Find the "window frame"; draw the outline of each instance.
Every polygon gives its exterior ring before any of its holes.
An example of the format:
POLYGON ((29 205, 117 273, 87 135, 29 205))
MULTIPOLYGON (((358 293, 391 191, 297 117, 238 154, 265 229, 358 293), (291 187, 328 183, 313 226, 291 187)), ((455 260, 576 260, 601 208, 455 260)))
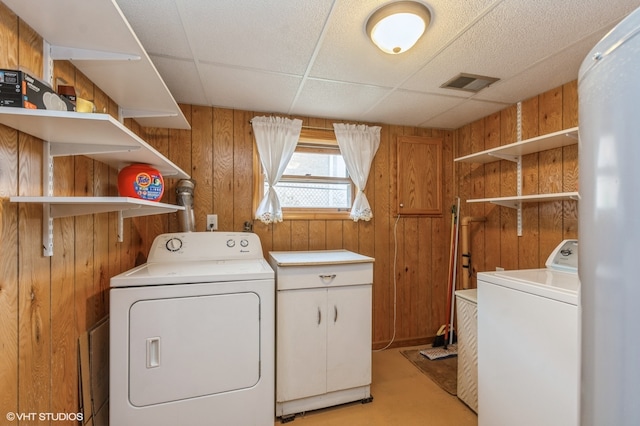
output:
MULTIPOLYGON (((329 129, 307 128, 302 128, 296 148, 296 152, 326 152, 326 150, 336 151, 341 155, 334 131, 329 129)), ((335 220, 349 219, 349 215, 351 210, 351 206, 347 208, 282 207, 284 221, 285 220, 337 219, 335 220)), ((253 204, 253 211, 255 212, 264 194, 260 191, 264 188, 264 174, 255 143, 253 146, 253 175, 254 179, 253 204)), ((319 178, 310 177, 301 179, 298 175, 294 178, 297 182, 306 180, 313 181, 317 180, 328 181, 345 182, 345 178, 333 178, 331 177, 319 178)), ((351 189, 351 203, 352 205, 356 194, 355 185, 350 177, 346 177, 351 189)), ((280 181, 293 180, 293 176, 284 176, 280 181)))

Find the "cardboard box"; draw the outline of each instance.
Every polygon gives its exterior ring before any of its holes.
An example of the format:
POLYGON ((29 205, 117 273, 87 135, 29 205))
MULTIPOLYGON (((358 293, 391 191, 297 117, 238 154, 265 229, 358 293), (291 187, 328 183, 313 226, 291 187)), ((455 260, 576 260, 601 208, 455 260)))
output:
POLYGON ((42 109, 64 111, 75 111, 75 106, 69 100, 61 97, 57 94, 46 84, 24 72, 15 70, 0 69, 0 106, 13 107, 19 107, 31 109, 42 109))

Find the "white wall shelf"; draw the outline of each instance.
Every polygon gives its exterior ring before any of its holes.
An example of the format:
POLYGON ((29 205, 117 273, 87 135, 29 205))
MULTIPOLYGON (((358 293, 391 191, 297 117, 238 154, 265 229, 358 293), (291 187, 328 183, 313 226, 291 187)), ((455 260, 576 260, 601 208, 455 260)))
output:
POLYGON ((563 193, 558 193, 542 194, 519 196, 500 197, 479 199, 470 199, 466 202, 473 203, 482 203, 486 202, 516 209, 520 207, 522 203, 535 202, 543 202, 569 200, 579 200, 579 192, 565 192, 563 193))
POLYGON ((43 196, 17 196, 9 198, 11 202, 44 204, 48 204, 51 218, 57 218, 118 211, 122 213, 123 218, 169 213, 179 210, 185 210, 183 206, 172 205, 158 202, 127 197, 65 197, 43 196))
POLYGON ((118 6, 114 0, 58 0, 54 1, 28 0, 2 0, 8 7, 43 37, 49 49, 44 58, 69 60, 84 74, 119 105, 122 118, 135 118, 142 126, 151 127, 189 129, 190 125, 118 6))
POLYGON ((119 242, 123 242, 123 219, 126 218, 169 213, 184 209, 184 207, 151 201, 126 197, 65 197, 43 196, 15 196, 10 198, 10 202, 43 204, 43 256, 53 256, 53 219, 98 213, 118 212, 118 224, 117 237, 119 242))
POLYGON ((20 108, 0 107, 0 123, 36 137, 51 143, 51 156, 84 155, 107 164, 117 170, 134 163, 142 163, 151 165, 159 171, 165 177, 188 179, 189 175, 167 159, 160 153, 114 118, 107 114, 97 114, 42 110, 35 110, 20 108))
MULTIPOLYGON (((114 0, 58 0, 54 2, 42 2, 38 0, 2 0, 12 11, 43 37, 44 78, 53 87, 53 64, 55 59, 68 60, 119 105, 119 118, 135 118, 141 126, 152 127, 190 129, 189 124, 118 6, 114 0)), ((11 202, 43 204, 43 247, 45 256, 53 256, 53 218, 118 211, 118 240, 122 241, 123 218, 174 212, 184 207, 125 197, 55 197, 53 193, 53 156, 83 155, 104 163, 117 170, 134 163, 149 164, 166 177, 188 179, 189 175, 123 125, 108 114, 98 114, 0 107, 0 123, 43 140, 43 196, 28 196, 10 197, 11 202)))
POLYGON ((542 151, 577 144, 578 140, 578 127, 572 128, 525 140, 494 148, 454 159, 455 162, 479 163, 487 163, 504 159, 510 159, 514 162, 516 157, 542 151))
POLYGON ((136 135, 108 114, 99 114, 0 107, 0 123, 43 140, 43 188, 44 196, 24 196, 10 197, 10 202, 29 203, 38 203, 43 205, 43 256, 53 256, 53 218, 119 211, 118 241, 123 241, 123 218, 173 212, 184 209, 184 207, 125 197, 53 197, 53 156, 84 155, 104 163, 118 170, 130 164, 139 163, 148 164, 155 168, 164 176, 188 180, 189 175, 136 135))
MULTIPOLYGON (((508 160, 516 163, 517 181, 517 195, 513 196, 478 199, 468 199, 467 203, 480 203, 487 202, 517 210, 517 235, 522 237, 522 203, 567 200, 579 200, 579 192, 572 192, 530 195, 522 196, 522 156, 551 149, 573 145, 578 143, 578 126, 556 132, 501 146, 456 158, 453 162, 484 164, 501 160, 508 160)), ((518 104, 518 136, 521 131, 520 104, 518 104)))

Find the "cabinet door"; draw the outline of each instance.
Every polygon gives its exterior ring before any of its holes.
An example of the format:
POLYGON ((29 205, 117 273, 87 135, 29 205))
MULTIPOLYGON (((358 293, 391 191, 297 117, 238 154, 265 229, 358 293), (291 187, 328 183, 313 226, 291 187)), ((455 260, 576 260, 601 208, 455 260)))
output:
POLYGON ((442 139, 438 138, 411 136, 399 136, 397 143, 397 213, 407 215, 442 215, 442 139))
POLYGON ((277 392, 277 403, 326 393, 326 376, 327 314, 326 310, 327 298, 327 289, 298 289, 298 290, 277 291, 277 392))
POLYGON ((361 285, 332 288, 328 290, 327 307, 328 322, 327 327, 328 342, 327 347, 327 392, 371 384, 371 322, 372 324, 371 309, 372 294, 371 285, 361 285))

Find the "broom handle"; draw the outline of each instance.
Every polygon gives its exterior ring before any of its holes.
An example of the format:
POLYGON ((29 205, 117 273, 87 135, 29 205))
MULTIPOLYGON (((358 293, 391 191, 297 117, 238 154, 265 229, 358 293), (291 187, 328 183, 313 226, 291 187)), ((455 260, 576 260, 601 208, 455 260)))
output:
POLYGON ((451 219, 451 225, 450 248, 448 279, 447 295, 446 314, 445 330, 444 339, 444 347, 446 350, 449 328, 450 318, 451 294, 452 283, 453 267, 454 260, 455 228, 456 219, 455 204, 450 211, 452 212, 451 219))
MULTIPOLYGON (((460 198, 457 196, 456 216, 455 227, 455 238, 453 264, 453 272, 452 287, 450 295, 451 300, 450 309, 450 330, 454 330, 453 329, 454 317, 454 305, 455 307, 454 298, 456 285, 457 269, 458 238, 459 234, 459 221, 458 219, 460 203, 460 198)), ((449 334, 449 343, 452 344, 453 342, 453 332, 451 331, 449 334)))

